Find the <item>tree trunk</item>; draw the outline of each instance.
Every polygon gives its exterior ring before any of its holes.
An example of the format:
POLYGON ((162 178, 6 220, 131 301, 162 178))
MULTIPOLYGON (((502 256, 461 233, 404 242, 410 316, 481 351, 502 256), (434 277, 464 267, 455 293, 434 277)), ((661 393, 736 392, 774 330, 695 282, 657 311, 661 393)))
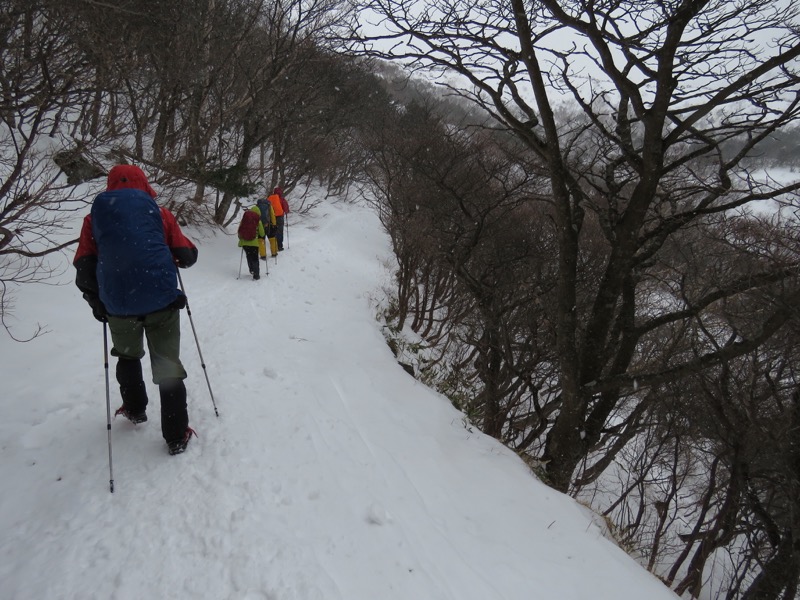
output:
POLYGON ((560 410, 547 436, 543 459, 550 484, 558 490, 567 493, 572 479, 572 475, 583 454, 584 418, 586 403, 580 380, 580 368, 577 344, 577 293, 578 238, 582 221, 582 210, 578 206, 572 207, 572 200, 561 175, 562 165, 551 163, 552 181, 555 196, 559 251, 558 259, 556 346, 561 394, 560 410))

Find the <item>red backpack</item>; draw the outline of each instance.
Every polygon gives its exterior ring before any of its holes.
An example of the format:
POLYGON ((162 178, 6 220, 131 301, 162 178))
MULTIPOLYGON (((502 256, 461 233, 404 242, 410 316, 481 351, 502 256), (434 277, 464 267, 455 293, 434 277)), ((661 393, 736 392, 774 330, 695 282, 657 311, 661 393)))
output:
POLYGON ((259 215, 252 210, 246 210, 238 229, 238 238, 245 241, 251 241, 257 238, 258 226, 260 219, 259 215))

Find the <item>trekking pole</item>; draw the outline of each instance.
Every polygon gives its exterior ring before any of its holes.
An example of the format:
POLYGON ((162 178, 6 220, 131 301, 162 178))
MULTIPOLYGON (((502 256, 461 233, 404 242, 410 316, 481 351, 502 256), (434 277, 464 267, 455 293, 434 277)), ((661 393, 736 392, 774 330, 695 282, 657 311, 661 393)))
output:
POLYGON ((110 395, 109 372, 108 350, 107 331, 107 322, 103 321, 104 353, 105 385, 107 412, 107 424, 108 446, 109 471, 110 481, 110 492, 114 493, 114 485, 112 459, 111 423, 110 395))
POLYGON ((285 213, 284 217, 286 226, 285 239, 286 242, 285 247, 287 250, 289 247, 289 226, 288 213, 285 213))
POLYGON ((219 413, 217 409, 204 360, 193 320, 191 311, 180 272, 180 270, 176 267, 180 288, 187 300, 186 308, 201 362, 211 399, 214 410, 216 416, 219 417, 219 413))
POLYGON ((239 269, 237 276, 237 280, 240 279, 241 275, 242 261, 244 257, 244 249, 242 246, 242 251, 240 256, 240 260, 239 269))

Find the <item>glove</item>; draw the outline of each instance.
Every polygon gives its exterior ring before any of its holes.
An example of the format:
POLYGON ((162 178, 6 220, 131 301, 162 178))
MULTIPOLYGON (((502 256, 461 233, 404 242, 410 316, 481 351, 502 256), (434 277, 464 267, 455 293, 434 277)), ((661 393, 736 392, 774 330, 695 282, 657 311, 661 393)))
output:
POLYGON ((108 315, 105 306, 98 296, 87 292, 83 294, 84 299, 88 302, 91 308, 94 318, 100 322, 105 323, 108 321, 107 317, 108 315))
POLYGON ((92 306, 92 311, 94 318, 100 322, 104 323, 108 322, 107 314, 104 306, 101 302, 97 305, 92 306))
POLYGON ((176 299, 170 306, 175 309, 179 310, 183 309, 187 307, 188 301, 187 296, 181 293, 176 299))

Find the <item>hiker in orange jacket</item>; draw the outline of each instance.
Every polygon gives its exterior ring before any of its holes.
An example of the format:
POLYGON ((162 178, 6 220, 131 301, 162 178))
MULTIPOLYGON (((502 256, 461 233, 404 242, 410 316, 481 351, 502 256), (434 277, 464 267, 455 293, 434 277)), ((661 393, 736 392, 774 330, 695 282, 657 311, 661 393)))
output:
POLYGON ((288 204, 281 187, 274 187, 273 194, 267 197, 274 210, 276 221, 276 236, 279 251, 284 250, 283 244, 284 234, 284 227, 285 215, 290 212, 288 204))

